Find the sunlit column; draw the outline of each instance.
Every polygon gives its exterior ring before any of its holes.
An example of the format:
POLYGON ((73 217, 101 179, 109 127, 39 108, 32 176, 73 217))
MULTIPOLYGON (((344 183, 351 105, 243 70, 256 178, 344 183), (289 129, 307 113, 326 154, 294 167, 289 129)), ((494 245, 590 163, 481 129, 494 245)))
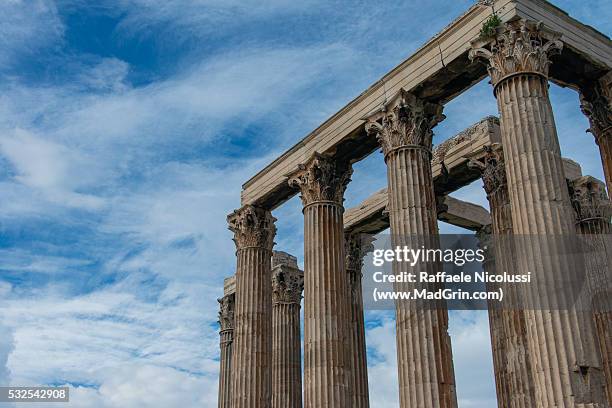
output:
MULTIPOLYGON (((439 246, 436 205, 431 167, 432 128, 443 119, 442 106, 426 102, 401 89, 382 109, 369 116, 366 127, 369 134, 377 137, 382 147, 387 167, 388 191, 388 207, 393 247, 404 246, 419 248, 423 245, 439 246)), ((396 327, 400 401, 401 408, 448 408, 457 406, 451 346, 448 330, 448 312, 442 303, 435 307, 416 307, 412 302, 398 301, 396 305, 396 327)), ((440 266, 431 262, 418 265, 416 270, 436 273, 440 266)), ((403 285, 394 284, 395 290, 402 290, 403 285)))
POLYGON ((297 171, 289 176, 289 185, 300 189, 304 216, 304 403, 306 408, 339 408, 350 407, 348 388, 348 372, 350 368, 347 350, 349 345, 348 304, 348 281, 345 267, 343 213, 343 196, 352 172, 350 164, 336 162, 333 157, 315 153, 307 162, 300 166, 297 171))
MULTIPOLYGON (((506 299, 511 298, 503 306, 493 301, 489 304, 489 321, 498 408, 530 408, 536 406, 533 383, 531 375, 531 362, 528 357, 527 344, 527 332, 524 311, 512 295, 514 288, 510 285, 503 285, 506 299)), ((509 197, 503 151, 501 145, 487 146, 480 158, 470 160, 469 166, 480 171, 489 204, 492 222, 488 232, 482 231, 478 234, 481 241, 481 246, 486 247, 487 259, 485 270, 491 273, 512 273, 516 270, 515 259, 515 252, 512 239, 512 210, 509 197)), ((489 290, 494 290, 496 285, 489 284, 489 290)))
POLYGON ((471 58, 481 58, 486 61, 498 104, 501 132, 512 214, 513 233, 522 237, 517 253, 518 273, 532 272, 533 281, 527 294, 532 306, 525 312, 528 337, 528 347, 535 387, 536 407, 604 407, 605 403, 600 357, 594 341, 596 332, 592 320, 575 307, 567 307, 566 291, 573 288, 564 288, 564 282, 573 282, 580 262, 572 253, 571 243, 575 236, 574 218, 563 169, 558 138, 548 91, 548 70, 551 56, 562 48, 559 34, 546 30, 541 24, 522 20, 515 20, 499 26, 494 37, 476 40, 470 53, 471 58))
POLYGON ((275 233, 274 219, 269 211, 248 204, 228 216, 229 227, 234 233, 234 239, 237 249, 237 259, 235 305, 235 322, 232 367, 232 408, 269 408, 271 404, 272 362, 272 322, 271 263, 273 242, 275 233))

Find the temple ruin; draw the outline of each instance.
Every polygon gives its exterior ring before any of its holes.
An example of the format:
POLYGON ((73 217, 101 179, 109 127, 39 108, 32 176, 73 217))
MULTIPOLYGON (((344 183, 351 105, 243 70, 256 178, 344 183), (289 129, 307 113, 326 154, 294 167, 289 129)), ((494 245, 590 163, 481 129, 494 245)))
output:
MULTIPOLYGON (((415 234, 437 237, 438 219, 475 232, 481 240, 490 235, 610 235, 610 192, 612 178, 612 43, 608 37, 544 0, 497 0, 477 3, 418 50, 243 185, 240 208, 227 217, 237 249, 236 275, 228 279, 220 303, 221 362, 219 408, 365 408, 375 396, 369 395, 361 281, 362 262, 369 245, 355 238, 360 233, 376 234, 389 228, 396 241, 415 234), (576 162, 562 158, 548 89, 549 81, 579 92, 582 111, 589 120, 592 137, 579 136, 599 146, 606 183, 584 175, 576 162), (499 118, 488 117, 438 145, 431 144, 435 126, 444 120, 444 105, 475 84, 487 78, 498 104, 499 118), (304 222, 304 272, 300 271, 294 256, 273 250, 276 222, 271 212, 296 194, 301 194, 304 222), (356 207, 345 210, 343 195, 352 175, 351 165, 381 148, 387 168, 387 186, 356 207), (453 192, 481 178, 489 203, 489 209, 453 198, 453 192), (301 352, 300 311, 303 292, 304 356, 301 352)), ((612 403, 612 346, 610 296, 601 295, 595 312, 586 318, 571 310, 489 310, 489 319, 497 399, 500 408, 609 407, 612 403)), ((446 308, 414 310, 397 303, 396 311, 399 399, 401 408, 457 408, 451 339, 448 334, 448 316, 446 308)), ((546 275, 553 269, 562 277, 574 272, 568 264, 545 265, 529 255, 532 248, 517 247, 510 251, 497 251, 486 261, 500 269, 516 268, 546 275)), ((587 259, 588 283, 595 290, 610 279, 609 259, 587 259)))

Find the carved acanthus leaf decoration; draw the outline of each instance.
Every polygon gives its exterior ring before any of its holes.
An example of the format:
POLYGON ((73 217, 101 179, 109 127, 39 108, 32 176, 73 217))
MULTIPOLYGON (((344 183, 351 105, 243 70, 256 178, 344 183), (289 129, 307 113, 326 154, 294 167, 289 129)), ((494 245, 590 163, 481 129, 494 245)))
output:
POLYGON ((612 137, 612 101, 606 92, 600 84, 596 83, 591 86, 587 89, 582 90, 580 94, 581 108, 582 112, 588 117, 590 125, 589 131, 594 135, 598 144, 601 142, 600 138, 607 137, 612 137))
POLYGON ((349 289, 351 292, 351 298, 354 302, 361 298, 362 294, 359 289, 363 274, 362 270, 363 266, 363 260, 366 255, 374 250, 373 242, 376 240, 372 235, 355 233, 345 233, 345 265, 348 276, 349 289))
POLYGON ((276 220, 268 210, 250 205, 246 205, 228 216, 229 229, 234 233, 234 241, 238 250, 248 247, 259 247, 271 250, 274 244, 273 240, 276 232, 276 228, 274 224, 276 220))
POLYGON ((433 128, 446 117, 442 113, 442 105, 425 102, 402 88, 395 97, 394 97, 379 110, 373 113, 368 118, 365 127, 367 133, 376 136, 382 148, 385 157, 391 152, 399 148, 407 146, 419 146, 431 150, 432 146, 433 128))
POLYGON ((315 153, 311 159, 307 162, 298 166, 298 170, 287 176, 289 185, 300 189, 302 202, 304 206, 317 202, 326 201, 334 202, 341 205, 344 200, 344 193, 349 182, 352 172, 352 168, 349 164, 336 161, 332 156, 315 153))
POLYGON ((376 241, 374 237, 368 234, 352 233, 345 233, 345 252, 346 264, 345 266, 347 270, 358 271, 360 274, 363 264, 363 258, 370 252, 374 250, 373 242, 376 241))
POLYGON ((347 271, 349 283, 349 288, 352 292, 352 299, 357 299, 357 296, 361 297, 362 293, 357 293, 358 285, 362 278, 363 274, 362 275, 363 260, 366 255, 374 250, 373 242, 376 240, 372 235, 367 234, 353 233, 345 233, 345 267, 347 271))
POLYGON ((571 199, 575 212, 577 221, 581 222, 589 220, 600 219, 606 222, 610 222, 610 218, 612 215, 612 204, 608 198, 604 184, 595 178, 588 176, 583 176, 569 183, 571 199))
POLYGON ((497 28, 497 35, 488 40, 479 39, 472 42, 472 48, 469 53, 470 60, 479 58, 485 60, 492 85, 497 85, 501 80, 509 75, 524 72, 538 73, 547 78, 550 64, 549 56, 560 53, 563 44, 560 40, 561 34, 546 30, 541 22, 520 19, 508 22, 497 28))
POLYGON ((234 316, 235 298, 235 294, 231 294, 217 300, 220 304, 219 319, 220 327, 221 331, 228 330, 232 330, 234 327, 234 316))
POLYGON ((304 277, 303 272, 296 268, 283 265, 278 265, 272 269, 272 295, 273 303, 283 303, 300 304, 304 285, 304 277))
POLYGON ((488 197, 489 197, 500 189, 507 189, 507 181, 504 160, 503 151, 501 145, 495 144, 484 147, 484 155, 477 159, 471 159, 468 163, 468 167, 479 170, 484 184, 484 188, 488 197))

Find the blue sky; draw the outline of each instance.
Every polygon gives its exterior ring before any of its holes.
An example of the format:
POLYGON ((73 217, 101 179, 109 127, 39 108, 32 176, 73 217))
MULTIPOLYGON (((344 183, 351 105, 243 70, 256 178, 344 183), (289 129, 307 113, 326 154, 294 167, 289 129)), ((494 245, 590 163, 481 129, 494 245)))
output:
MULTIPOLYGON (((0 310, 0 384, 72 384, 71 407, 122 407, 215 406, 218 368, 217 298, 222 292, 222 279, 235 271, 234 249, 224 216, 239 206, 240 184, 401 61, 471 5, 471 1, 386 2, 338 1, 166 0, 28 0, 0 0, 0 310)), ((485 313, 464 312, 450 316, 461 407, 492 407, 494 397, 485 313)), ((393 321, 388 313, 367 312, 372 406, 397 407, 393 321)), ((563 153, 581 163, 584 173, 602 178, 601 164, 574 91, 550 87, 563 153)), ((436 128, 436 143, 497 110, 490 86, 483 81, 446 107, 447 119, 436 128)), ((385 167, 379 152, 358 164, 347 192, 347 206, 353 205, 385 185, 385 167)), ((278 220, 277 248, 302 257, 302 222, 299 200, 293 199, 274 212, 278 220)), ((554 3, 604 33, 611 33, 612 12, 607 1, 563 0, 554 3)), ((487 205, 478 181, 456 193, 457 197, 487 205)), ((454 230, 441 223, 442 232, 454 230)))

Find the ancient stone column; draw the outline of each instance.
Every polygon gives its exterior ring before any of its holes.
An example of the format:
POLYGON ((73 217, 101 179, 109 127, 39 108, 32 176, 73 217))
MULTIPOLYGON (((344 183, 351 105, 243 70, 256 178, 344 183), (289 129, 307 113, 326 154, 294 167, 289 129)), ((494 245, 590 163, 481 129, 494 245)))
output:
POLYGON ((351 352, 349 356, 351 367, 349 378, 349 386, 352 402, 350 406, 356 408, 369 408, 369 395, 367 365, 367 353, 365 339, 365 331, 362 286, 362 274, 363 258, 369 251, 373 250, 372 239, 365 234, 345 233, 346 270, 348 277, 349 287, 348 291, 349 299, 350 350, 351 352))
POLYGON ((598 344, 601 352, 608 402, 612 407, 612 293, 611 289, 612 279, 612 268, 609 263, 612 256, 611 222, 612 206, 606 194, 604 183, 590 176, 584 176, 573 180, 569 183, 572 202, 576 213, 577 231, 583 238, 583 248, 586 253, 585 259, 587 279, 587 290, 597 331, 598 344))
POLYGON ((235 308, 235 323, 232 368, 232 408, 267 408, 271 407, 272 363, 272 319, 271 264, 273 241, 275 233, 274 219, 269 211, 251 205, 247 205, 229 215, 228 220, 230 230, 234 232, 234 239, 237 249, 237 258, 235 308))
POLYGON ((289 185, 300 189, 304 216, 304 272, 305 276, 304 289, 304 402, 305 408, 338 408, 351 407, 348 392, 348 371, 350 367, 347 350, 349 345, 348 318, 348 282, 345 265, 343 226, 343 194, 350 179, 351 169, 349 164, 336 162, 331 156, 316 153, 305 164, 300 165, 298 170, 289 176, 289 185))
POLYGON ((470 58, 480 57, 486 61, 500 112, 501 132, 512 213, 513 233, 523 236, 517 253, 518 273, 532 272, 533 278, 529 289, 526 293, 531 306, 525 313, 527 327, 529 358, 532 362, 532 374, 535 384, 536 407, 605 407, 600 357, 594 343, 595 333, 592 320, 576 309, 568 307, 567 298, 563 283, 572 281, 579 262, 572 252, 569 242, 576 238, 572 210, 563 170, 558 139, 548 92, 548 80, 549 56, 563 47, 558 34, 545 30, 542 25, 523 20, 515 20, 499 26, 493 38, 479 39, 473 43, 470 58))
MULTIPOLYGON (((491 346, 496 392, 497 404, 499 408, 510 407, 511 394, 509 381, 508 366, 508 361, 506 349, 507 338, 504 326, 502 310, 491 303, 494 301, 488 301, 488 312, 491 346)), ((492 224, 481 227, 476 233, 479 248, 484 249, 484 259, 482 263, 483 270, 492 273, 497 273, 495 254, 495 250, 493 245, 492 228, 492 224)), ((489 291, 496 291, 498 286, 489 284, 486 289, 489 291)))
MULTIPOLYGON (((583 88, 580 93, 581 103, 581 108, 583 112, 589 120, 590 124, 589 132, 592 133, 599 148, 606 182, 608 189, 608 194, 612 193, 612 94, 611 87, 612 79, 604 79, 598 81, 594 81, 583 88)), ((606 78, 612 77, 609 73, 606 78)))
POLYGON ((232 349, 234 325, 234 316, 235 294, 229 294, 218 300, 220 307, 219 315, 220 331, 220 368, 219 383, 218 408, 230 408, 231 398, 231 379, 232 349))
POLYGON ((301 360, 300 305, 302 296, 304 273, 299 270, 296 258, 284 252, 274 251, 272 262, 272 345, 272 408, 302 408, 302 373, 301 360))
MULTIPOLYGON (((413 248, 439 246, 435 195, 431 167, 432 128, 443 119, 442 106, 425 102, 402 89, 378 111, 371 114, 365 127, 368 133, 376 136, 381 144, 387 166, 388 188, 388 207, 393 247, 402 246, 413 248)), ((444 408, 457 406, 450 339, 448 332, 448 313, 443 304, 433 307, 416 305, 412 302, 398 301, 396 305, 396 327, 400 401, 400 408, 444 408)), ((416 266, 414 270, 436 273, 440 266, 430 262, 416 266)), ((409 290, 403 285, 394 284, 394 290, 409 290)), ((394 273, 399 272, 394 264, 394 273)))
MULTIPOLYGON (((507 300, 504 306, 493 300, 489 305, 489 321, 498 408, 528 408, 536 406, 531 371, 531 363, 528 357, 527 342, 527 331, 524 312, 519 304, 515 304, 514 287, 510 285, 502 285, 507 300)), ((480 170, 490 209, 492 225, 478 234, 482 246, 486 247, 487 261, 483 269, 492 273, 514 272, 516 268, 515 261, 515 251, 512 240, 512 215, 503 152, 500 144, 485 147, 481 156, 468 162, 470 167, 480 170)), ((488 284, 488 290, 496 290, 500 284, 488 284)))

